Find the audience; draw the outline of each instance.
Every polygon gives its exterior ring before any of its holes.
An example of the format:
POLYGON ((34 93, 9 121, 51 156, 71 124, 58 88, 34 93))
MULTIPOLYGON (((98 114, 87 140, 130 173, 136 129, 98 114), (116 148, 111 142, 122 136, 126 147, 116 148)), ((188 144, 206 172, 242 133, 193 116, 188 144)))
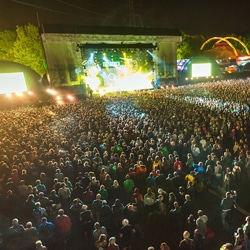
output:
MULTIPOLYGON (((25 232, 37 229, 41 236, 44 225, 50 224, 51 235, 41 237, 49 250, 51 245, 50 236, 55 234, 70 235, 70 230, 80 228, 87 240, 92 234, 94 223, 98 222, 113 234, 106 233, 104 248, 115 249, 130 247, 135 236, 133 227, 124 213, 125 208, 137 206, 139 218, 136 219, 136 229, 140 228, 140 221, 146 218, 174 215, 174 220, 166 220, 170 223, 178 221, 177 234, 185 236, 179 247, 186 243, 203 247, 207 220, 200 210, 195 219, 194 204, 199 201, 199 195, 207 188, 211 188, 223 197, 227 191, 236 190, 238 194, 242 188, 242 180, 249 180, 250 159, 249 140, 250 134, 249 113, 250 97, 249 79, 208 82, 165 90, 144 91, 126 94, 97 97, 63 104, 49 103, 38 106, 24 106, 16 108, 3 109, 0 115, 0 130, 1 134, 0 151, 0 186, 1 200, 6 206, 1 206, 1 214, 14 223, 8 234, 3 232, 4 244, 12 246, 6 239, 18 237, 18 241, 26 241, 25 232), (185 230, 188 218, 192 214, 192 223, 196 218, 197 230, 190 232, 185 230), (62 218, 66 218, 70 225, 66 231, 60 231, 65 226, 60 224, 62 218), (101 212, 101 208, 109 208, 110 218, 101 212), (13 227, 19 227, 18 235, 11 233, 13 227), (26 230, 18 221, 28 222, 26 230), (114 235, 115 230, 120 230, 120 234, 114 235)), ((28 238, 26 244, 42 249, 42 243, 34 236, 28 238)), ((247 230, 248 220, 243 231, 248 246, 247 230)), ((159 249, 170 249, 165 242, 159 249)))

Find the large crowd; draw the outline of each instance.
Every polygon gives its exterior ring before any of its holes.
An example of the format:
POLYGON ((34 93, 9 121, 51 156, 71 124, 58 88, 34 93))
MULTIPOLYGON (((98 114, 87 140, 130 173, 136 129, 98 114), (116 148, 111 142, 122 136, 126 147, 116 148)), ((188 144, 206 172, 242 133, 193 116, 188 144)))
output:
MULTIPOLYGON (((241 192, 242 182, 250 180, 250 153, 249 149, 250 125, 249 117, 250 97, 250 79, 209 82, 163 90, 140 91, 99 97, 93 97, 63 104, 51 103, 37 106, 33 105, 4 109, 0 112, 0 181, 1 245, 2 249, 100 249, 133 249, 133 244, 138 238, 145 239, 143 223, 167 224, 175 233, 184 238, 175 246, 171 246, 168 239, 154 246, 148 242, 148 249, 206 249, 206 240, 209 228, 206 223, 210 220, 199 205, 200 196, 207 190, 214 189, 221 197, 222 225, 226 231, 230 226, 230 215, 237 205, 237 194, 241 192)), ((250 249, 250 217, 246 216, 246 220, 239 223, 239 228, 234 242, 225 242, 221 249, 250 249)))

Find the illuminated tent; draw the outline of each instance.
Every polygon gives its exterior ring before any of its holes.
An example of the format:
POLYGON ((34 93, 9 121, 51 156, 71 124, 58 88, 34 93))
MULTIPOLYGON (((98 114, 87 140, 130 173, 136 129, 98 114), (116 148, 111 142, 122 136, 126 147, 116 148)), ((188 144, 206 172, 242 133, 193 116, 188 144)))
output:
POLYGON ((242 42, 242 41, 235 37, 212 37, 203 43, 200 49, 203 53, 205 55, 212 57, 219 64, 222 71, 222 72, 227 73, 232 73, 243 72, 246 65, 250 63, 250 53, 248 48, 245 43, 242 42), (211 49, 205 50, 205 51, 203 50, 205 46, 212 41, 216 41, 211 49), (240 44, 242 48, 244 52, 244 53, 238 49, 237 50, 232 42, 231 44, 231 40, 238 43, 239 46, 240 44))
POLYGON ((234 51, 229 45, 225 44, 223 45, 225 46, 217 46, 211 49, 207 50, 203 52, 205 56, 206 55, 211 57, 215 60, 221 60, 230 58, 232 59, 236 59, 236 58, 245 56, 247 55, 237 49, 236 50, 238 54, 238 56, 234 54, 236 53, 234 51))
MULTIPOLYGON (((42 90, 42 79, 40 75, 36 72, 30 68, 26 66, 19 63, 9 61, 1 60, 0 63, 0 74, 13 73, 23 73, 24 78, 26 83, 27 89, 28 90, 35 90, 39 91, 42 90)), ((7 84, 5 83, 0 83, 1 84, 7 84)))

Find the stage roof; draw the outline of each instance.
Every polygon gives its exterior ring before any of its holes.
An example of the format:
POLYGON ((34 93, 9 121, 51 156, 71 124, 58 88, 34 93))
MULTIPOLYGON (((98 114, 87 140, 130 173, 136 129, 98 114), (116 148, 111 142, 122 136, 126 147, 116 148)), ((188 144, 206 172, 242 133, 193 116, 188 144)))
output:
POLYGON ((99 43, 115 43, 120 42, 129 43, 133 43, 172 42, 181 42, 181 32, 177 29, 154 28, 134 27, 117 27, 95 26, 60 25, 52 24, 43 24, 41 28, 41 32, 44 42, 49 41, 54 41, 67 40, 71 42, 81 43, 83 41, 94 43, 94 42, 99 43))

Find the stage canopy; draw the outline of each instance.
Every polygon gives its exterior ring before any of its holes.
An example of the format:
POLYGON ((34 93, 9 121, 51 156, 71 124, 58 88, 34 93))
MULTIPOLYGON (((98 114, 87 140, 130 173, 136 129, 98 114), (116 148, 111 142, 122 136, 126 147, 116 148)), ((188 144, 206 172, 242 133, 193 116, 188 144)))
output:
POLYGON ((50 25, 44 24, 42 27, 42 39, 49 71, 50 84, 55 87, 62 86, 78 85, 82 83, 89 85, 91 88, 97 90, 101 88, 109 90, 124 90, 124 85, 128 91, 131 88, 142 89, 152 87, 152 82, 154 82, 159 78, 177 77, 176 63, 177 59, 177 43, 181 42, 181 34, 179 30, 175 29, 151 28, 117 27, 102 27, 55 25, 50 25))

